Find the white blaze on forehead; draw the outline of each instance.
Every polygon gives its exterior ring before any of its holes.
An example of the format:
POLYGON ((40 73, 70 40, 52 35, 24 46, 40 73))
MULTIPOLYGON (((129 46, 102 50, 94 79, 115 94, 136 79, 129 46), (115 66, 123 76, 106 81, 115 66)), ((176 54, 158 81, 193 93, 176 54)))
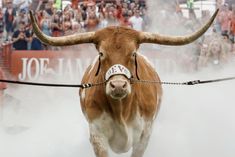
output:
POLYGON ((124 66, 120 64, 116 64, 111 67, 109 69, 106 73, 105 78, 105 80, 108 80, 111 76, 120 74, 125 76, 129 79, 131 78, 131 74, 129 70, 124 66))

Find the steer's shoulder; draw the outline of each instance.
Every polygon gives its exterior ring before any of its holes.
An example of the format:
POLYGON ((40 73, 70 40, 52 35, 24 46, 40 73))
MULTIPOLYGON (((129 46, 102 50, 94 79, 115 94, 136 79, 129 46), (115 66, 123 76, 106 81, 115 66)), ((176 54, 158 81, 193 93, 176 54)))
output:
MULTIPOLYGON (((80 100, 81 107, 84 114, 88 120, 89 121, 96 119, 101 116, 102 113, 106 110, 108 110, 108 106, 105 94, 103 89, 104 89, 105 84, 103 84, 103 85, 91 87, 92 88, 82 89, 79 90, 80 100)), ((84 74, 82 79, 82 83, 96 83, 104 81, 100 77, 96 76, 95 75, 98 67, 98 63, 95 58, 93 63, 90 65, 89 65, 84 74)))
MULTIPOLYGON (((133 86, 136 93, 136 97, 137 97, 141 115, 144 115, 146 118, 153 119, 160 107, 161 98, 162 94, 162 89, 161 84, 157 83, 150 83, 144 82, 146 83, 137 83, 133 86)), ((160 82, 160 79, 152 64, 149 62, 147 58, 142 55, 139 55, 138 60, 138 71, 139 79, 142 80, 153 81, 160 82)))

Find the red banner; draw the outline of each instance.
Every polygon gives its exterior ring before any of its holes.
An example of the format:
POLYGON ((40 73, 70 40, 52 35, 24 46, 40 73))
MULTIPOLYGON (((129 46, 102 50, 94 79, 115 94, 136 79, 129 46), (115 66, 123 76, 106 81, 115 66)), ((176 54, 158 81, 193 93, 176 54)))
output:
POLYGON ((36 80, 41 77, 49 75, 58 76, 56 75, 61 76, 66 75, 70 78, 68 80, 78 79, 83 73, 86 67, 90 64, 91 60, 91 58, 87 58, 82 57, 79 53, 66 52, 48 51, 13 51, 11 55, 11 73, 19 80, 36 80))

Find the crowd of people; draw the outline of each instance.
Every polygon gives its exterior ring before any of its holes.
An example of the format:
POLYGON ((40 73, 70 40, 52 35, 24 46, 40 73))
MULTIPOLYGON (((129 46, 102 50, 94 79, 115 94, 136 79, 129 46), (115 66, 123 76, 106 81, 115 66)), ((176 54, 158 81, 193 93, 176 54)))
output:
POLYGON ((217 7, 221 8, 217 17, 216 22, 214 26, 213 31, 209 36, 205 37, 205 38, 201 46, 201 52, 199 60, 199 67, 203 67, 207 65, 213 65, 220 66, 224 64, 224 63, 228 63, 231 58, 235 55, 235 49, 234 45, 235 41, 235 4, 230 6, 226 3, 223 4, 217 7))
MULTIPOLYGON (((39 0, 36 4, 30 0, 19 1, 15 0, 5 0, 3 8, 0 8, 0 37, 1 43, 8 42, 12 42, 14 50, 33 50, 60 49, 43 45, 33 33, 28 14, 29 10, 34 10, 34 14, 42 31, 46 34, 53 37, 62 36, 88 31, 92 31, 112 25, 116 25, 128 27, 141 31, 148 29, 151 21, 147 13, 146 0, 102 0, 98 1, 92 0, 86 0, 80 1, 72 0, 69 4, 64 7, 56 0, 39 0)), ((217 8, 221 8, 211 33, 204 35, 199 41, 195 43, 195 57, 186 57, 188 63, 195 63, 192 67, 192 69, 197 69, 205 66, 209 64, 216 65, 226 62, 234 55, 235 49, 234 43, 235 41, 235 5, 229 5, 225 2, 221 3, 218 0, 217 8)), ((173 10, 173 14, 171 9, 169 13, 175 16, 162 16, 164 21, 162 23, 158 17, 159 23, 167 27, 169 25, 183 25, 185 26, 190 25, 193 27, 197 25, 205 23, 211 15, 210 15, 209 11, 203 11, 200 21, 196 16, 193 9, 189 10, 189 18, 183 17, 182 10, 176 2, 173 10), (194 23, 189 21, 197 21, 194 23)), ((164 6, 160 7, 163 11, 164 6)))
MULTIPOLYGON (((91 0, 73 3, 69 4, 63 8, 57 6, 56 1, 52 0, 40 0, 34 12, 41 30, 46 34, 53 37, 69 35, 71 34, 84 32, 85 31, 92 31, 112 25, 118 25, 122 26, 131 27, 137 30, 144 30, 145 23, 144 18, 146 10, 145 2, 140 0, 126 1, 117 0, 108 2, 103 0, 97 3, 91 0)), ((47 47, 43 46, 37 38, 33 34, 28 15, 29 9, 32 9, 32 4, 30 0, 26 0, 28 3, 28 5, 14 4, 12 0, 6 0, 5 9, 0 8, 0 38, 3 40, 12 41, 14 49, 19 50, 36 50, 47 49, 47 47)))

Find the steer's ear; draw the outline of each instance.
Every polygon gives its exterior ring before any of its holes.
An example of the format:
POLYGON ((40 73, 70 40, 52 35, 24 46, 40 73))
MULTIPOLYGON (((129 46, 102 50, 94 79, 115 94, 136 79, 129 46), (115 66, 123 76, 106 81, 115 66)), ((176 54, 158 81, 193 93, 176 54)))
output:
POLYGON ((139 81, 140 79, 138 73, 138 54, 136 53, 134 53, 135 57, 135 69, 136 77, 139 81))
MULTIPOLYGON (((99 55, 97 68, 95 76, 98 76, 101 66, 101 59, 99 55)), ((97 64, 97 63, 96 62, 96 64, 97 64)))

